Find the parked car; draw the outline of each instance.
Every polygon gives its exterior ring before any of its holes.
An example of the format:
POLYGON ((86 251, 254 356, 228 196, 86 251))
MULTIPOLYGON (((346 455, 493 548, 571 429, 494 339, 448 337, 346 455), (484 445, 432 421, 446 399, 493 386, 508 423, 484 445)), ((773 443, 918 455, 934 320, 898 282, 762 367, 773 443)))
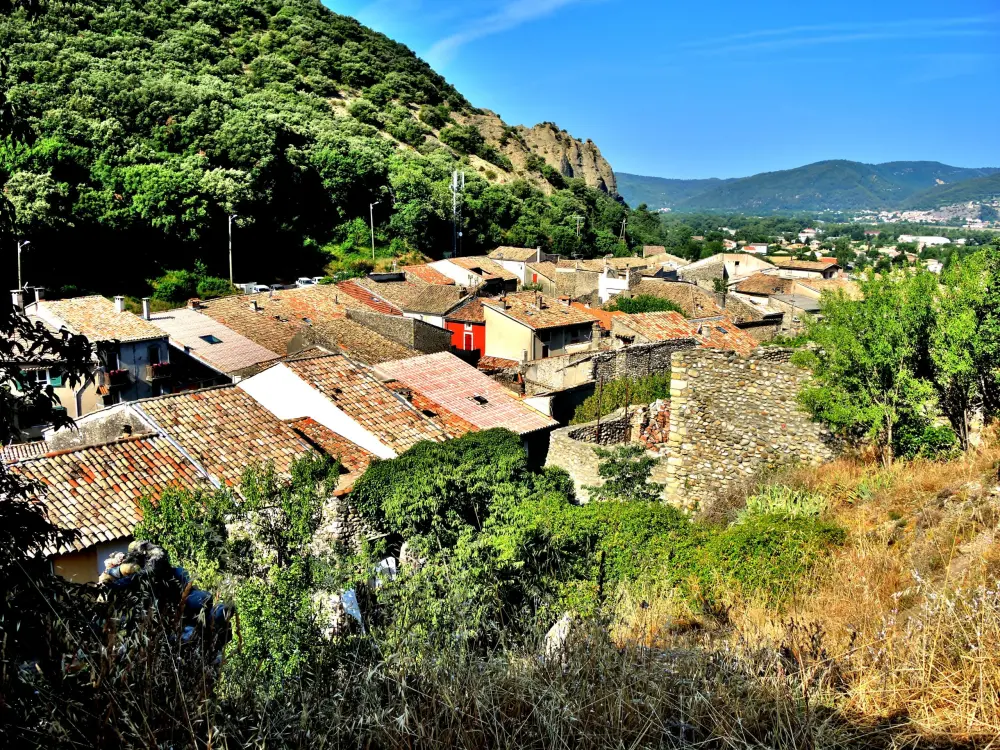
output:
POLYGON ((302 288, 314 285, 318 283, 316 279, 312 277, 299 277, 295 283, 295 287, 302 288))
POLYGON ((271 291, 271 287, 266 285, 258 284, 253 284, 247 293, 265 293, 271 291))

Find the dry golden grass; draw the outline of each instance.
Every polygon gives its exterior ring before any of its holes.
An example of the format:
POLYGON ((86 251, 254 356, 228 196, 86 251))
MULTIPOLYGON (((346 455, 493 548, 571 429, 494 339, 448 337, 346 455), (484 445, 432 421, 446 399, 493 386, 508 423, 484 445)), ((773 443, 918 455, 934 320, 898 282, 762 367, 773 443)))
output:
MULTIPOLYGON (((849 542, 817 567, 794 599, 780 612, 753 602, 733 601, 727 615, 729 626, 715 633, 700 620, 698 631, 712 641, 708 648, 771 647, 790 654, 801 663, 837 673, 837 686, 813 685, 814 699, 862 722, 905 721, 914 740, 989 743, 1000 737, 1000 527, 1000 491, 996 491, 1000 446, 993 432, 980 450, 946 463, 926 461, 900 462, 886 468, 860 457, 843 458, 821 467, 797 469, 770 480, 823 494, 829 501, 829 517, 849 532, 849 542)), ((622 628, 616 635, 649 642, 648 633, 675 634, 685 617, 668 597, 632 619, 640 627, 622 628), (658 613, 676 625, 643 622, 658 613)))

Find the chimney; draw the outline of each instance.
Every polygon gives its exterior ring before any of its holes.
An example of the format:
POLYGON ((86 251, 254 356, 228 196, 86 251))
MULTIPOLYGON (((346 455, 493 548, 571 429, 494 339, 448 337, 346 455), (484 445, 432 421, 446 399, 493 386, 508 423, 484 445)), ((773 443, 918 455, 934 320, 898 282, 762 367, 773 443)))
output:
POLYGON ((35 303, 41 302, 44 298, 44 294, 45 288, 36 286, 34 289, 34 293, 35 303))
POLYGON ((148 321, 151 319, 150 302, 150 297, 142 298, 142 318, 148 321))
POLYGON ((14 289, 16 290, 11 290, 11 295, 12 303, 17 310, 22 310, 24 306, 24 302, 23 291, 19 289, 14 289))
POLYGON ((523 348, 522 353, 522 362, 527 362, 528 360, 528 350, 523 348))
POLYGON ((260 307, 256 299, 250 301, 249 305, 250 309, 254 312, 260 312, 260 307))
POLYGON ((114 303, 116 312, 121 313, 125 311, 125 296, 114 296, 114 303))
POLYGON ((197 310, 201 308, 201 300, 198 298, 191 298, 188 302, 188 308, 193 310, 197 310))

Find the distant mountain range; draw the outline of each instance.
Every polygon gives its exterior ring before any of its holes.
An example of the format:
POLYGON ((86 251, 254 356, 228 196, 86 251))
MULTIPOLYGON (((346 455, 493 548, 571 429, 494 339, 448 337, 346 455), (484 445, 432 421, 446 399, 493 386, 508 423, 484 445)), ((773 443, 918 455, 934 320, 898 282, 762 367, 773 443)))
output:
POLYGON ((787 170, 764 173, 742 178, 681 180, 617 173, 618 190, 628 204, 634 207, 644 203, 651 209, 668 208, 677 211, 713 210, 739 212, 806 211, 915 208, 928 209, 960 202, 987 201, 1000 196, 1000 168, 959 168, 936 162, 914 161, 867 164, 844 160, 829 160, 787 170))

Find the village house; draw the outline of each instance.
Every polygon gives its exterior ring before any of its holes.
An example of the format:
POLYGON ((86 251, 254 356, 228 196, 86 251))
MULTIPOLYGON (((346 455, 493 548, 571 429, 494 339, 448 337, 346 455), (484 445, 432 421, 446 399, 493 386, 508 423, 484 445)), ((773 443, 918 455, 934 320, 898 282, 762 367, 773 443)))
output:
POLYGON ((46 551, 56 573, 80 582, 96 582, 108 554, 126 550, 139 515, 138 500, 145 496, 155 500, 166 488, 195 489, 237 488, 247 466, 271 462, 279 473, 287 474, 292 462, 312 450, 308 443, 238 388, 227 386, 114 405, 79 419, 75 428, 48 432, 38 455, 7 463, 11 471, 42 484, 50 518, 61 528, 81 530, 81 537, 70 546, 46 551))
POLYGON ((742 356, 747 356, 757 348, 758 342, 752 336, 738 328, 733 321, 725 317, 690 322, 680 314, 674 311, 645 313, 615 317, 612 326, 612 335, 618 346, 624 346, 672 340, 689 341, 702 348, 711 348, 735 351, 742 356))
POLYGON ((385 363, 374 368, 375 375, 387 383, 397 382, 468 422, 480 430, 495 428, 507 429, 521 436, 531 457, 543 462, 547 446, 548 434, 558 423, 522 401, 493 379, 449 353, 439 353, 410 359, 385 363))
POLYGON ((695 262, 681 268, 678 273, 680 280, 695 283, 711 291, 717 279, 727 284, 731 284, 761 271, 775 269, 774 265, 766 260, 757 256, 745 253, 721 253, 695 262))
POLYGON ((675 282, 645 278, 637 285, 622 295, 627 297, 650 296, 670 301, 679 306, 686 318, 693 318, 713 317, 723 314, 723 310, 716 300, 715 294, 693 283, 675 282))
POLYGON ((460 305, 445 316, 445 326, 452 334, 452 346, 456 349, 462 351, 477 351, 481 357, 485 353, 486 335, 485 315, 483 309, 482 299, 474 296, 468 298, 460 305))
POLYGON ((442 409, 420 409, 381 383, 370 370, 342 355, 313 349, 278 363, 258 374, 241 382, 239 386, 280 420, 308 417, 380 458, 393 458, 422 440, 438 442, 457 435, 450 433, 445 421, 450 415, 442 409))
POLYGON ((793 278, 804 278, 809 277, 832 278, 840 274, 841 268, 834 259, 828 259, 817 261, 808 261, 785 258, 772 257, 772 263, 777 268, 781 275, 793 278))
POLYGON ((766 255, 770 246, 766 243, 748 243, 743 247, 743 251, 750 254, 759 255, 766 255))
POLYGON ((420 281, 428 284, 443 285, 455 285, 455 280, 441 273, 427 264, 401 266, 399 270, 403 272, 407 279, 411 281, 420 281))
POLYGON ((594 347, 599 339, 598 321, 590 313, 536 292, 509 294, 499 300, 483 300, 486 331, 486 356, 521 362, 574 352, 587 351, 594 347))
MULTIPOLYGON (((133 401, 170 392, 172 379, 168 339, 164 332, 147 321, 149 300, 143 300, 144 318, 127 311, 124 297, 118 296, 112 301, 98 295, 59 300, 38 299, 24 308, 24 313, 31 321, 39 321, 54 331, 64 330, 87 337, 95 346, 97 359, 94 376, 73 392, 60 393, 60 401, 71 416, 79 416, 121 401, 133 401)), ((48 372, 49 384, 64 387, 57 372, 48 372)), ((36 377, 42 377, 44 372, 41 368, 34 371, 36 377)))
POLYGON ((456 285, 439 285, 409 281, 403 272, 395 273, 371 274, 355 283, 399 309, 405 317, 425 322, 443 329, 445 325, 445 316, 463 302, 468 295, 466 291, 456 285))
POLYGON ((427 265, 455 281, 457 285, 470 289, 480 289, 489 293, 515 292, 519 283, 519 277, 486 256, 465 256, 435 261, 427 265))
POLYGON ((516 276, 521 284, 532 283, 528 281, 528 264, 541 262, 548 259, 546 254, 542 252, 541 247, 535 248, 529 248, 501 246, 489 253, 488 257, 503 268, 516 276))
POLYGON ((558 295, 558 268, 556 262, 548 261, 543 262, 528 263, 526 269, 526 279, 525 284, 538 286, 540 291, 548 295, 558 295))

